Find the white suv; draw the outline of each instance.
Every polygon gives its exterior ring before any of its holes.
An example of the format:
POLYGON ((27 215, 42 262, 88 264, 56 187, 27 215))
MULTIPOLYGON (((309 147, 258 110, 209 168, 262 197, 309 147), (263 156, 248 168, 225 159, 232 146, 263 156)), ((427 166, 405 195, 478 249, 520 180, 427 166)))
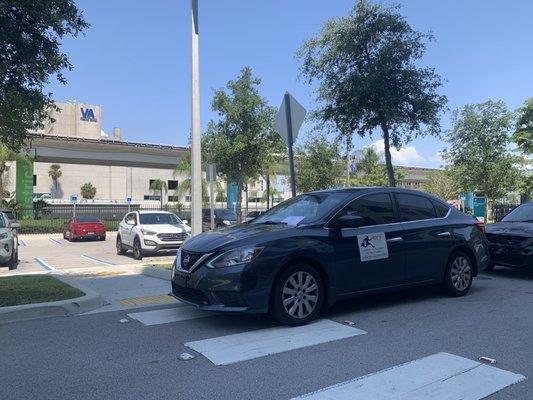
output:
POLYGON ((116 244, 117 254, 122 255, 130 248, 133 252, 133 258, 140 260, 146 253, 155 253, 161 251, 178 249, 183 243, 186 238, 190 236, 191 229, 186 223, 187 221, 180 220, 174 213, 163 211, 136 211, 127 213, 119 225, 116 244))

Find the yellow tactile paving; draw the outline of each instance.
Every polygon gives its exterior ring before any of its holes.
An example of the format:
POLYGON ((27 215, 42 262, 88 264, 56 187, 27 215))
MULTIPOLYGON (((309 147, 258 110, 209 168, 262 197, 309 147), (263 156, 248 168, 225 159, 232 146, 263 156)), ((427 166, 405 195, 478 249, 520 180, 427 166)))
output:
POLYGON ((162 294, 160 295, 146 296, 142 296, 123 299, 118 301, 122 306, 126 307, 130 307, 140 305, 158 304, 165 303, 169 303, 176 302, 176 299, 166 294, 162 294))

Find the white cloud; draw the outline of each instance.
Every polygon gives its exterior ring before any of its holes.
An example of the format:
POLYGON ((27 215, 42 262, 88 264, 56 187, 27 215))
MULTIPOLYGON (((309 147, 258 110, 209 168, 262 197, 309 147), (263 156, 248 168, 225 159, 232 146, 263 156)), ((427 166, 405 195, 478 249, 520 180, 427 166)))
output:
MULTIPOLYGON (((426 157, 422 156, 414 146, 411 145, 400 148, 399 150, 393 147, 390 148, 392 160, 392 164, 400 166, 411 166, 430 167, 437 168, 443 165, 444 163, 441 152, 437 152, 436 154, 426 157)), ((384 140, 380 139, 369 145, 368 147, 373 147, 374 149, 380 156, 384 158, 384 140)))

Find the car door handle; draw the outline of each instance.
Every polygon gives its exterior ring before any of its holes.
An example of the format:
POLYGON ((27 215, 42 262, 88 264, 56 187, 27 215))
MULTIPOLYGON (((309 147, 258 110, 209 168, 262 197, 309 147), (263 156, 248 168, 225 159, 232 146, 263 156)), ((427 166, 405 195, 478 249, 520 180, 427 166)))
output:
POLYGON ((441 232, 437 234, 437 236, 442 237, 450 237, 451 235, 451 233, 447 231, 443 232, 441 232))
POLYGON ((403 238, 401 237, 395 237, 393 238, 387 239, 387 243, 390 243, 403 242, 403 238))

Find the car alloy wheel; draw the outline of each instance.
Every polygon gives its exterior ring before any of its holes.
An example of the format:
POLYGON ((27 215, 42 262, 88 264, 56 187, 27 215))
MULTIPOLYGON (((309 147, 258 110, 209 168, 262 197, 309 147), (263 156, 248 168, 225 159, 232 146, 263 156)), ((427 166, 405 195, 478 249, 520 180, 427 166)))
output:
POLYGON ((318 302, 318 286, 313 276, 305 271, 298 271, 289 277, 283 288, 282 296, 284 309, 291 317, 301 319, 305 318, 311 314, 317 306, 318 302))
POLYGON ((121 237, 119 236, 117 236, 116 245, 116 250, 118 255, 123 255, 124 253, 124 249, 122 244, 121 237))
POLYGON ((450 273, 451 277, 452 283, 457 290, 462 292, 468 288, 472 279, 472 270, 469 262, 467 258, 462 256, 457 256, 452 264, 450 273))
POLYGON ((133 249, 133 254, 134 258, 138 260, 142 259, 142 251, 140 242, 138 238, 136 238, 134 242, 133 249))

